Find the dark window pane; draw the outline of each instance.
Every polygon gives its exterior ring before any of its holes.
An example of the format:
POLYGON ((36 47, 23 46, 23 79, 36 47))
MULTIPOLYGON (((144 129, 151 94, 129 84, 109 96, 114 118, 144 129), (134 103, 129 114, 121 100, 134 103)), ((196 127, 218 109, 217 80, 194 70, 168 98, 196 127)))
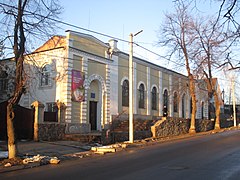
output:
POLYGON ((129 106, 129 84, 128 80, 124 80, 123 82, 122 89, 122 106, 129 106))
POLYGON ((144 108, 144 102, 145 104, 144 99, 144 86, 142 83, 139 87, 139 108, 144 108))
POLYGON ((174 112, 177 113, 178 111, 178 96, 176 92, 174 94, 174 112))
POLYGON ((152 92, 152 110, 157 110, 157 94, 156 87, 153 87, 152 92))

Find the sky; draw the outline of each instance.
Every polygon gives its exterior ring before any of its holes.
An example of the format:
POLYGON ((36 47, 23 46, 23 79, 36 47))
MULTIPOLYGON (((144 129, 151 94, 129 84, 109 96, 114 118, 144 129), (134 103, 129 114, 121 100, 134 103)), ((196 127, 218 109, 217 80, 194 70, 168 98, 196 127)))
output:
MULTIPOLYGON (((170 0, 123 0, 119 1, 105 0, 59 0, 60 4, 64 7, 63 14, 60 16, 63 21, 80 27, 101 33, 128 41, 130 32, 134 34, 143 29, 143 32, 134 37, 134 42, 160 55, 164 56, 164 48, 157 45, 157 43, 159 36, 159 30, 165 19, 165 14, 168 13, 174 12, 174 3, 170 0)), ((173 64, 161 57, 144 50, 138 46, 134 46, 133 51, 134 51, 134 55, 161 66, 168 68, 186 75, 185 68, 179 69, 173 64)), ((212 15, 217 13, 220 7, 219 1, 217 4, 212 0, 196 0, 196 6, 200 15, 212 15)), ((69 29, 93 35, 103 42, 107 43, 110 38, 71 27, 63 26, 63 30, 58 31, 61 35, 65 35, 65 30, 69 29)), ((128 53, 129 49, 129 43, 118 41, 118 47, 120 50, 128 53)), ((223 89, 226 85, 226 80, 222 82, 219 78, 220 88, 223 89)), ((221 73, 219 77, 224 77, 221 73)), ((225 92, 229 90, 225 88, 225 92)))
MULTIPOLYGON (((59 0, 64 9, 63 13, 61 16, 63 21, 75 25, 98 32, 115 37, 128 41, 130 32, 134 34, 142 30, 144 31, 133 38, 135 42, 144 47, 161 55, 164 55, 164 51, 162 47, 157 46, 159 31, 161 25, 164 21, 165 13, 174 12, 174 5, 172 0, 123 0, 119 1, 105 0, 59 0)), ((139 47, 135 46, 134 49, 134 55, 162 66, 169 66, 169 62, 139 47)), ((205 0, 196 0, 200 3, 197 5, 202 13, 207 13, 218 10, 218 6, 213 6, 213 4, 205 0)), ((110 38, 91 33, 70 27, 65 27, 65 28, 93 35, 102 41, 107 43, 110 38)), ((128 52, 129 47, 128 43, 118 41, 118 47, 121 51, 128 52)), ((60 31, 61 35, 64 35, 64 31, 60 31)))
MULTIPOLYGON (((82 1, 70 0, 68 1, 64 0, 60 1, 64 8, 63 19, 66 21, 79 26, 115 37, 126 40, 129 40, 129 34, 132 33, 134 34, 143 29, 143 32, 134 38, 134 41, 143 42, 141 45, 145 45, 148 47, 152 47, 157 41, 157 31, 161 23, 164 11, 167 9, 172 9, 172 4, 165 0, 160 1, 158 0, 153 1, 139 0, 138 1, 132 0, 123 0, 119 1, 101 0, 102 1, 94 0, 88 0, 82 1)), ((123 51, 128 51, 128 44, 118 41, 118 47, 123 51)), ((102 36, 98 36, 97 34, 92 34, 101 40, 107 43, 110 38, 102 36)), ((82 32, 85 33, 90 33, 88 32, 82 32)), ((75 30, 79 31, 78 29, 75 30)))

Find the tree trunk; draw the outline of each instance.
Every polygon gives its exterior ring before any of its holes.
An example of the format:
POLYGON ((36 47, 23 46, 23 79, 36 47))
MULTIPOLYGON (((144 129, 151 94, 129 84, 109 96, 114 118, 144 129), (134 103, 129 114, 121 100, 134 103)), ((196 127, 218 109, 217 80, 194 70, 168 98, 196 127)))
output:
POLYGON ((191 119, 189 133, 196 133, 195 125, 196 109, 196 100, 195 89, 195 85, 193 76, 192 73, 189 77, 190 85, 189 90, 190 88, 190 94, 192 98, 192 105, 191 103, 192 109, 191 119))
POLYGON ((27 0, 23 0, 25 1, 23 3, 22 0, 18 0, 18 11, 14 28, 14 47, 13 45, 16 67, 15 84, 15 88, 13 96, 8 100, 7 111, 7 125, 8 143, 8 147, 9 159, 17 157, 17 146, 15 140, 14 123, 13 125, 14 115, 14 111, 13 106, 18 104, 19 101, 23 92, 24 84, 25 86, 25 81, 23 77, 23 65, 25 49, 25 41, 26 41, 24 33, 23 18, 23 12, 25 7, 27 3, 27 0))
POLYGON ((214 92, 215 109, 215 113, 216 117, 215 125, 214 129, 220 129, 220 104, 217 92, 215 91, 214 92))
POLYGON ((17 156, 17 148, 15 140, 14 125, 13 121, 14 119, 14 113, 12 104, 9 102, 8 101, 7 108, 7 128, 8 144, 8 153, 9 153, 8 157, 9 159, 14 158, 17 156))

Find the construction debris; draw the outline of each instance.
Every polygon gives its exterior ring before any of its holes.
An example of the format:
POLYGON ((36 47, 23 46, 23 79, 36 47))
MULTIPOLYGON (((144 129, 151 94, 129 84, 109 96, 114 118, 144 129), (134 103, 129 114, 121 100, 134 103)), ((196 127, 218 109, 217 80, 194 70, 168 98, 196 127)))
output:
POLYGON ((113 152, 119 151, 123 149, 127 148, 127 144, 116 144, 107 146, 102 146, 92 147, 91 149, 94 153, 98 154, 102 154, 102 155, 106 153, 115 153, 113 152))
POLYGON ((7 163, 3 166, 6 167, 11 167, 13 165, 11 163, 7 163))
POLYGON ((60 162, 60 160, 56 157, 52 158, 49 160, 50 165, 51 164, 59 164, 60 162))
POLYGON ((101 147, 92 147, 91 150, 95 152, 100 152, 111 153, 116 152, 116 148, 109 147, 105 146, 101 147))
POLYGON ((42 164, 50 164, 48 163, 53 164, 57 164, 61 161, 56 157, 42 156, 41 157, 38 153, 38 155, 32 157, 28 157, 24 159, 23 160, 23 164, 33 163, 36 162, 40 162, 42 164))
POLYGON ((95 154, 104 155, 105 155, 105 152, 98 151, 94 151, 95 154))

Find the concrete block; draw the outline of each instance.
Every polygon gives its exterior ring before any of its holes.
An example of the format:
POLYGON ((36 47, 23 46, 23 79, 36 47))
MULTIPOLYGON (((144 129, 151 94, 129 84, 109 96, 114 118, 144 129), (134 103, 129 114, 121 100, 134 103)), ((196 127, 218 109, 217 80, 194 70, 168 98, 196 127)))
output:
POLYGON ((105 155, 105 152, 103 152, 95 151, 94 154, 105 155))
POLYGON ((55 158, 51 158, 49 162, 51 164, 59 164, 60 162, 60 160, 55 158))
POLYGON ((127 144, 123 144, 121 145, 123 149, 127 148, 127 144))
POLYGON ((116 149, 115 148, 105 147, 92 147, 91 150, 97 152, 95 151, 100 152, 107 152, 105 153, 110 152, 116 152, 116 149))

